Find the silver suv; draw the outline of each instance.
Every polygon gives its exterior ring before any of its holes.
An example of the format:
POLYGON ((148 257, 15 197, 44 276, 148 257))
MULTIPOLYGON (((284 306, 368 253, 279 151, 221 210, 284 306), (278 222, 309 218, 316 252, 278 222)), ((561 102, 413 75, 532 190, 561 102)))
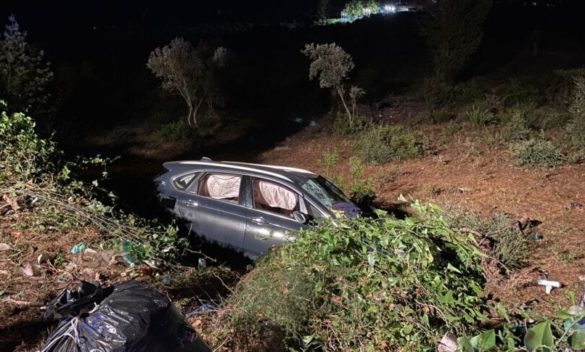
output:
POLYGON ((242 251, 248 257, 255 258, 274 246, 294 239, 294 233, 320 219, 359 216, 360 210, 343 193, 338 187, 325 178, 306 170, 296 168, 235 162, 216 162, 206 158, 199 161, 183 161, 169 162, 162 164, 167 171, 155 178, 159 199, 175 216, 190 222, 191 231, 207 239, 242 251))

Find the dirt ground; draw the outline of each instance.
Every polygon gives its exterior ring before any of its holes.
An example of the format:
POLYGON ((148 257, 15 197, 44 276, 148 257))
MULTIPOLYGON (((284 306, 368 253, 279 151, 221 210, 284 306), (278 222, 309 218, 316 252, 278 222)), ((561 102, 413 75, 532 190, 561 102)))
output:
MULTIPOLYGON (((401 194, 408 199, 427 201, 450 207, 479 212, 484 216, 497 212, 509 214, 518 219, 526 217, 543 222, 536 230, 544 236, 542 240, 532 242, 531 252, 526 267, 501 280, 489 282, 488 290, 510 307, 530 306, 537 312, 554 312, 558 304, 567 304, 567 293, 571 290, 579 296, 585 286, 580 277, 585 278, 585 255, 581 252, 585 241, 585 165, 570 165, 552 169, 529 169, 516 166, 507 147, 493 142, 499 131, 491 129, 474 130, 448 125, 417 126, 416 130, 424 135, 432 147, 430 154, 420 159, 377 165, 366 165, 365 175, 373 181, 378 201, 382 205, 395 203, 401 194), (548 272, 548 278, 560 281, 564 287, 547 295, 543 286, 536 285, 536 280, 548 272)), ((347 163, 353 153, 351 140, 334 136, 327 132, 309 129, 289 139, 260 157, 261 162, 305 168, 348 183, 352 180, 347 163), (326 170, 322 162, 323 154, 336 150, 340 155, 338 165, 331 170, 326 170)))

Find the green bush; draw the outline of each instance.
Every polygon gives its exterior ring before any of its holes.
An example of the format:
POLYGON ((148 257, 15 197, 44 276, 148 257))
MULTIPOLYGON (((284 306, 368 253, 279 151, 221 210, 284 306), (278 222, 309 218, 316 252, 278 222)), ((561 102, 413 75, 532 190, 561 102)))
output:
POLYGON ((572 78, 573 82, 573 90, 572 99, 570 107, 572 118, 567 127, 567 132, 571 139, 573 145, 580 149, 585 149, 585 70, 580 70, 575 72, 572 78))
POLYGON ((429 110, 423 111, 419 113, 414 117, 413 122, 416 123, 426 123, 439 124, 446 123, 453 120, 456 116, 452 112, 446 109, 431 109, 429 110))
POLYGON ((337 116, 333 122, 333 131, 335 135, 340 136, 352 136, 358 134, 366 129, 368 124, 364 118, 358 116, 351 121, 345 116, 337 116))
POLYGON ((339 161, 340 154, 337 149, 333 148, 322 152, 321 160, 320 158, 319 162, 320 166, 324 169, 325 176, 332 177, 332 171, 337 165, 339 161))
POLYGON ((391 161, 404 160, 420 156, 423 152, 423 148, 413 133, 400 126, 380 125, 375 125, 362 132, 355 143, 354 146, 358 154, 363 161, 380 164, 391 161))
POLYGON ((535 138, 519 142, 512 145, 512 149, 513 155, 518 165, 522 166, 537 167, 545 167, 550 168, 560 166, 566 161, 566 157, 558 150, 556 146, 549 141, 535 138))
MULTIPOLYGON (((5 111, 1 111, 0 120, 0 160, 0 181, 5 181, 10 183, 41 182, 48 171, 55 172, 57 168, 53 162, 60 154, 56 149, 55 145, 52 141, 39 138, 35 131, 35 123, 30 117, 20 113, 15 113, 9 114, 5 111)), ((0 100, 0 109, 4 110, 5 104, 0 100)))
POLYGON ((540 130, 545 130, 549 129, 565 127, 569 123, 571 119, 571 114, 565 111, 560 111, 560 110, 544 106, 532 110, 528 118, 528 122, 529 126, 533 129, 540 130))
POLYGON ((484 218, 480 214, 473 212, 464 212, 454 209, 445 214, 454 228, 459 229, 466 228, 478 232, 494 241, 493 252, 494 257, 510 269, 518 269, 524 266, 530 255, 530 251, 528 239, 520 230, 514 218, 502 213, 496 213, 488 218, 484 218))
POLYGON ((349 192, 352 202, 363 210, 367 212, 376 197, 371 180, 366 177, 364 171, 365 166, 362 161, 362 160, 357 157, 351 157, 349 160, 349 166, 351 175, 353 180, 349 188, 349 192))
POLYGON ((420 93, 425 103, 430 107, 438 107, 445 106, 449 105, 453 103, 457 97, 457 91, 455 87, 451 85, 439 82, 433 79, 426 79, 423 83, 420 93))
POLYGON ((523 109, 519 108, 512 108, 504 110, 501 115, 501 119, 503 122, 503 136, 505 140, 513 142, 523 141, 528 139, 533 132, 529 127, 527 120, 526 113, 523 109))
POLYGON ((464 116, 466 120, 476 125, 486 125, 491 124, 497 122, 497 118, 496 117, 486 104, 474 104, 466 108, 464 112, 464 116))
POLYGON ((182 252, 186 243, 183 239, 178 239, 176 227, 170 226, 161 226, 137 217, 116 211, 112 204, 116 197, 111 193, 105 194, 99 187, 99 180, 95 180, 90 183, 81 182, 73 176, 87 165, 104 166, 109 162, 98 156, 90 159, 82 158, 77 162, 67 162, 62 159, 63 154, 51 139, 42 138, 36 133, 33 119, 21 113, 8 113, 4 111, 5 105, 1 102, 0 108, 0 195, 7 195, 14 199, 30 204, 30 216, 21 225, 39 232, 50 227, 64 232, 86 226, 92 228, 105 234, 103 240, 108 242, 103 245, 121 245, 128 256, 138 261, 161 259, 175 260, 182 252))
POLYGON ((454 232, 435 206, 424 206, 416 202, 413 206, 422 220, 411 218, 400 220, 386 217, 382 220, 362 219, 345 220, 342 226, 325 224, 300 233, 295 241, 280 248, 259 261, 255 269, 244 279, 227 302, 231 318, 230 331, 253 334, 266 327, 282 329, 288 338, 286 343, 291 350, 369 351, 405 350, 412 351, 434 351, 442 335, 449 332, 459 336, 475 332, 477 322, 484 318, 483 275, 480 256, 473 237, 454 232))
POLYGON ((497 87, 495 91, 496 94, 502 97, 506 104, 509 106, 517 104, 532 103, 538 103, 542 99, 542 95, 540 91, 535 87, 527 82, 516 79, 511 79, 510 81, 497 87))
POLYGON ((192 146, 200 143, 200 136, 197 129, 189 125, 182 120, 177 121, 161 125, 159 132, 160 135, 163 140, 173 142, 177 142, 192 146))

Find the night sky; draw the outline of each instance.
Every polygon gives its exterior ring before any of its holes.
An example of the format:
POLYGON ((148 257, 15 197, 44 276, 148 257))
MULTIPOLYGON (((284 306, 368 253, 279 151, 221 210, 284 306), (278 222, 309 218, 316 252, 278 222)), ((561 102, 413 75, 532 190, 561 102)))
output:
MULTIPOLYGON (((245 1, 227 0, 199 1, 118 1, 111 0, 57 1, 28 0, 30 1, 7 0, 0 7, 0 16, 6 17, 11 13, 16 14, 25 26, 31 28, 39 26, 65 27, 75 27, 89 25, 145 26, 150 25, 187 25, 205 22, 228 21, 254 21, 269 22, 297 18, 310 18, 315 12, 318 4, 318 0, 263 0, 245 1)), ((335 7, 340 1, 330 0, 331 7, 335 7)))

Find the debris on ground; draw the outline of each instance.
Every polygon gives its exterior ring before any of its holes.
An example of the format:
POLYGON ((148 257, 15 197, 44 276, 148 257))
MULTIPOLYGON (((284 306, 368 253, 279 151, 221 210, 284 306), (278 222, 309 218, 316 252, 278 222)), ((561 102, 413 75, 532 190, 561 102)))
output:
POLYGON ((187 323, 185 319, 173 305, 169 298, 142 282, 132 280, 104 288, 99 285, 82 281, 79 291, 65 290, 48 305, 45 315, 47 319, 60 319, 59 324, 46 341, 40 352, 63 352, 75 350, 110 350, 131 352, 146 351, 179 351, 210 352, 210 350, 187 323))
POLYGON ((539 279, 537 282, 538 285, 545 286, 545 290, 546 294, 550 294, 553 289, 562 287, 562 284, 558 281, 551 280, 545 279, 539 279))
POLYGON ((439 352, 454 352, 458 350, 458 344, 455 337, 452 335, 448 333, 446 333, 442 338, 438 345, 437 350, 439 352))

